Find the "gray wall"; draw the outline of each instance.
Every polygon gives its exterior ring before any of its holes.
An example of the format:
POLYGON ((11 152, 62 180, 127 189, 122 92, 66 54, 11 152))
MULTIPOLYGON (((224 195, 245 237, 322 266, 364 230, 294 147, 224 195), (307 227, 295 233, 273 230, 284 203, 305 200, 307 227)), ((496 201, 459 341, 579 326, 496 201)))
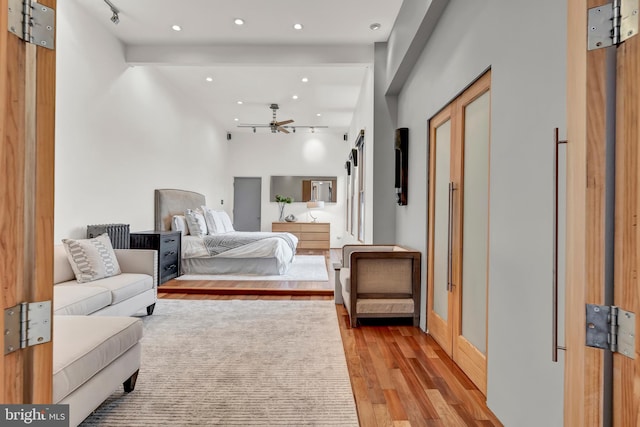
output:
POLYGON ((492 68, 492 113, 490 167, 490 222, 488 328, 488 405, 506 426, 562 426, 563 390, 563 360, 556 364, 551 362, 551 328, 553 127, 565 128, 565 40, 566 4, 555 0, 527 1, 451 0, 399 94, 397 126, 410 128, 409 205, 396 211, 396 235, 398 243, 419 248, 426 254, 427 158, 427 138, 428 120, 488 68, 492 68))

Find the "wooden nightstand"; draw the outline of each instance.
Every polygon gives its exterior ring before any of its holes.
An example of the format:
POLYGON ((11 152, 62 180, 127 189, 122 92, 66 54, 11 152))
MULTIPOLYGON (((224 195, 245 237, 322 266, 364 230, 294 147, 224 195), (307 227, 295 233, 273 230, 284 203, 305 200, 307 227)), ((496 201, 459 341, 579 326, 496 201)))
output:
POLYGON ((315 249, 330 250, 330 223, 296 222, 272 222, 272 232, 288 232, 295 235, 299 240, 297 248, 300 249, 315 249))
POLYGON ((131 249, 154 249, 158 251, 158 285, 177 277, 181 274, 181 232, 177 231, 145 231, 130 233, 130 245, 131 249))

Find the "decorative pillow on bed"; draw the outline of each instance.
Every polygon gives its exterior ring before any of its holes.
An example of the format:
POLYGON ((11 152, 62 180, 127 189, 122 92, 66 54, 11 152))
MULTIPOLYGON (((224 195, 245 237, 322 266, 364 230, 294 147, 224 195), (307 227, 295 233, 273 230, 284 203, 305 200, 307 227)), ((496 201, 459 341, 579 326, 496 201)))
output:
POLYGON ((117 275, 121 273, 119 265, 108 234, 105 233, 92 239, 63 239, 62 241, 69 261, 78 282, 83 283, 117 275))
POLYGON ((189 234, 189 231, 185 216, 183 215, 174 215, 172 218, 171 226, 171 230, 174 231, 180 231, 182 234, 182 236, 189 234))
POLYGON ((207 227, 204 216, 200 213, 194 210, 188 209, 185 213, 186 222, 188 226, 189 234, 199 237, 201 237, 207 234, 207 227))
POLYGON ((225 232, 231 232, 235 231, 231 220, 228 214, 224 211, 217 211, 222 220, 224 227, 225 232))
POLYGON ((224 224, 221 217, 218 212, 206 206, 202 206, 201 208, 203 212, 209 235, 224 233, 225 229, 224 224))

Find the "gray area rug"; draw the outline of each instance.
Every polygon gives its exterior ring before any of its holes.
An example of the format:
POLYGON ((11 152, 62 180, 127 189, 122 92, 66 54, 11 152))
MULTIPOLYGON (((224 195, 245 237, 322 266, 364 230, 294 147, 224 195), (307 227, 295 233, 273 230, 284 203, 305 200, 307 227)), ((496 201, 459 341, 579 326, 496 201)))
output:
POLYGON ((223 300, 196 301, 178 300, 158 300, 154 315, 142 318, 145 324, 142 353, 142 364, 135 391, 126 395, 120 388, 108 400, 83 422, 82 426, 352 426, 358 426, 357 415, 333 301, 223 300))

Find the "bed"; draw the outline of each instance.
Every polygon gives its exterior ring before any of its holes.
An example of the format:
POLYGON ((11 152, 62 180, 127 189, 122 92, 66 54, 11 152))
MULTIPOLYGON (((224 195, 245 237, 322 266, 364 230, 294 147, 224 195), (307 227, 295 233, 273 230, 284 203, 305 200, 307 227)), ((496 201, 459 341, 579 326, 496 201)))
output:
MULTIPOLYGON (((291 233, 241 232, 228 232, 221 236, 212 236, 224 240, 223 245, 231 248, 218 254, 212 254, 210 241, 207 236, 201 237, 189 235, 182 235, 182 273, 187 274, 236 274, 281 275, 286 273, 294 260, 298 239, 291 233)), ((156 189, 155 194, 155 229, 162 231, 171 230, 172 219, 176 215, 183 215, 187 209, 197 210, 206 205, 205 196, 197 192, 175 189, 156 189)))

